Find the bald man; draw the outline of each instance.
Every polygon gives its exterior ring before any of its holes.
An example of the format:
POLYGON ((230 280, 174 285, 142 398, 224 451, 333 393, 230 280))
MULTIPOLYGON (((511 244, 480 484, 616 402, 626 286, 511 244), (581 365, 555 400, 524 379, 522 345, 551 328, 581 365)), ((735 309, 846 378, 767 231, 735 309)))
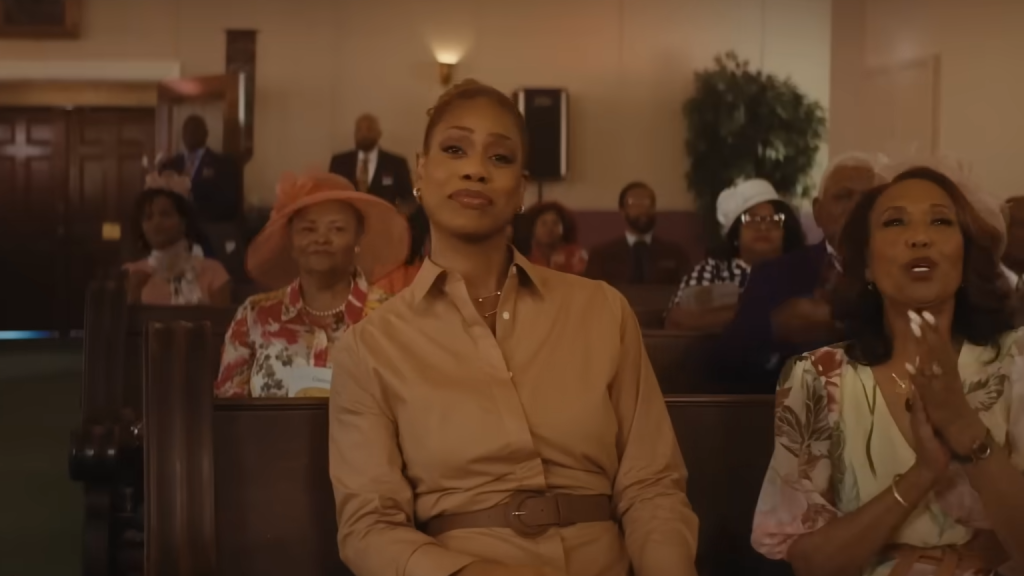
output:
POLYGON ((367 192, 396 205, 405 212, 415 205, 412 193, 412 183, 408 163, 404 157, 383 150, 378 146, 382 133, 378 119, 370 114, 364 114, 356 120, 354 133, 355 149, 335 155, 331 159, 329 171, 349 179, 360 191, 367 192))

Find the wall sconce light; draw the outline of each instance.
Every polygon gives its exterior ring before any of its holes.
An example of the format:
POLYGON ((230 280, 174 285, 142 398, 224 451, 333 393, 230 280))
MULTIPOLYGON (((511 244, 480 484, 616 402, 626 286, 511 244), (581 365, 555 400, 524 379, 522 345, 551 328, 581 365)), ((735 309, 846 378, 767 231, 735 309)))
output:
POLYGON ((438 62, 439 72, 439 79, 443 87, 447 88, 451 84, 453 75, 454 63, 438 62))

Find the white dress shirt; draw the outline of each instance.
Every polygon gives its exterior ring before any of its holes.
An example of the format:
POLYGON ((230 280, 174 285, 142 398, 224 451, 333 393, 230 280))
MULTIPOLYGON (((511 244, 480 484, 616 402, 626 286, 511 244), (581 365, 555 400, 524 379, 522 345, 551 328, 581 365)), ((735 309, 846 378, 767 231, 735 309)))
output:
POLYGON ((628 245, 631 247, 639 240, 641 240, 650 246, 652 241, 653 236, 653 232, 650 232, 644 235, 639 235, 629 231, 625 233, 628 245))
POLYGON ((379 154, 379 148, 375 146, 372 150, 365 152, 361 150, 358 151, 356 173, 358 175, 358 166, 366 157, 367 165, 367 187, 373 182, 379 154))

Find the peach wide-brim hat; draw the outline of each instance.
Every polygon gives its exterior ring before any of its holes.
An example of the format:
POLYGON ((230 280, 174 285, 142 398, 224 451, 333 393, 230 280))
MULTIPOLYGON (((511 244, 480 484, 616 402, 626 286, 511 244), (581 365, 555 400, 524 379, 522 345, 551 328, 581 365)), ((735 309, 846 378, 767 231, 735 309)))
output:
POLYGON ((277 197, 268 222, 252 242, 248 250, 246 267, 251 277, 264 288, 277 289, 288 285, 298 277, 299 271, 290 251, 289 224, 292 217, 300 210, 322 202, 341 201, 350 204, 362 214, 363 230, 355 263, 369 282, 373 283, 405 263, 410 247, 410 231, 406 219, 389 203, 374 196, 356 191, 352 183, 343 177, 327 173, 310 173, 300 176, 289 173, 283 176, 277 186, 277 197))

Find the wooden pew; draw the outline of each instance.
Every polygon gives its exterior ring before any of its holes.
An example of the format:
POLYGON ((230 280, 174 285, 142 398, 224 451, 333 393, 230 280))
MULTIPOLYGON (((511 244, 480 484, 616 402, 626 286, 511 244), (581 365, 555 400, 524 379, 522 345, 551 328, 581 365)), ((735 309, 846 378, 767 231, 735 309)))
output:
POLYGON ((664 328, 664 318, 670 300, 678 289, 678 285, 619 285, 615 287, 623 294, 634 311, 642 329, 649 329, 660 330, 664 328))
MULTIPOLYGON (((296 576, 349 575, 337 555, 333 500, 327 469, 327 407, 325 399, 279 400, 213 400, 208 373, 215 363, 213 330, 209 324, 179 323, 150 325, 148 334, 145 406, 146 575, 175 576, 206 574, 259 576, 286 573, 296 576)), ((751 516, 772 447, 773 397, 764 396, 731 397, 686 395, 665 399, 690 471, 689 494, 701 521, 698 563, 702 576, 789 574, 786 565, 766 561, 749 548, 751 516)))
POLYGON ((788 563, 767 560, 752 549, 750 543, 752 520, 762 481, 773 451, 774 396, 736 395, 675 395, 666 397, 666 405, 689 472, 687 491, 692 505, 700 521, 698 571, 701 576, 792 576, 788 563))
POLYGON ((712 366, 708 364, 709 351, 715 342, 714 337, 689 335, 685 333, 663 330, 643 330, 645 347, 663 394, 718 394, 721 389, 715 377, 712 366))

